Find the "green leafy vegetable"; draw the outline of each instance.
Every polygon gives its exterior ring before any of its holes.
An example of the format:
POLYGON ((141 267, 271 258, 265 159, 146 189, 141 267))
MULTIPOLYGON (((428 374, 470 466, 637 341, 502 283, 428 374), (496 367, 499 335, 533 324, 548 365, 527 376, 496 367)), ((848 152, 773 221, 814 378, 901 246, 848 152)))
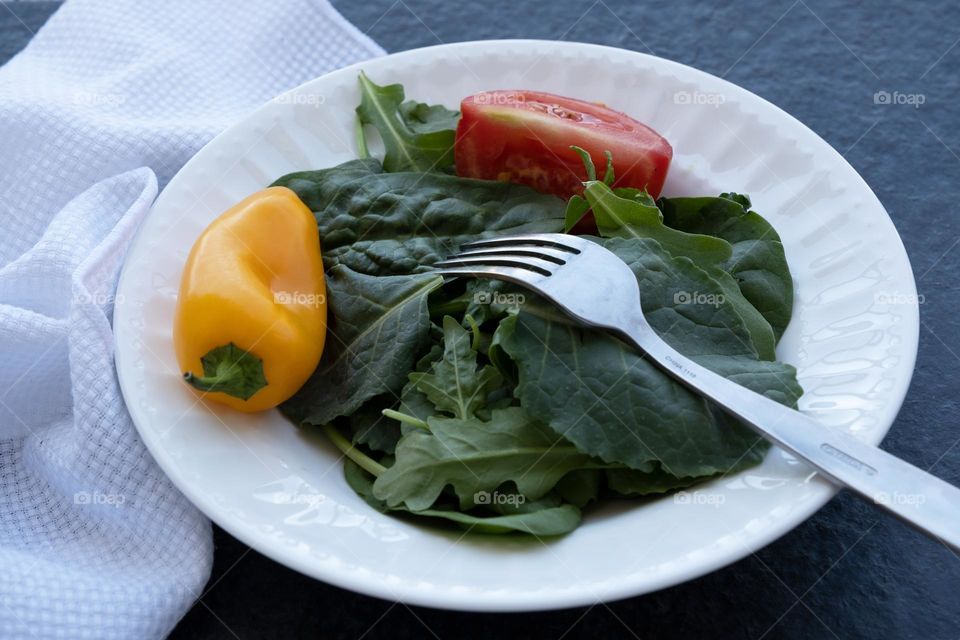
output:
POLYGON ((715 265, 729 259, 733 248, 723 239, 707 235, 686 233, 664 225, 661 213, 654 202, 645 191, 619 190, 619 195, 603 182, 593 181, 585 185, 584 195, 594 214, 600 234, 605 237, 647 237, 656 240, 668 252, 689 257, 701 265, 715 265), (632 197, 623 197, 625 192, 631 192, 632 197))
POLYGON ((425 425, 427 419, 434 415, 435 409, 433 405, 423 392, 419 390, 414 382, 408 382, 402 389, 399 408, 387 416, 401 421, 403 432, 409 431, 408 425, 425 425))
POLYGON ((330 441, 343 453, 347 460, 352 461, 365 470, 375 476, 382 474, 386 468, 383 464, 388 464, 388 457, 385 457, 379 462, 363 453, 359 448, 349 442, 335 427, 325 424, 322 428, 330 441))
POLYGON ((577 153, 584 164, 588 182, 589 181, 597 181, 595 164, 594 164, 590 155, 586 150, 578 146, 573 145, 569 148, 577 153))
POLYGON ((350 416, 369 399, 386 393, 399 394, 406 380, 406 373, 413 367, 418 355, 425 348, 430 326, 427 295, 440 286, 443 279, 434 275, 372 277, 354 272, 344 266, 336 266, 327 273, 327 302, 333 310, 323 355, 317 370, 297 393, 280 408, 293 422, 326 425, 339 416, 350 416))
MULTIPOLYGON (((641 469, 651 462, 659 462, 668 473, 682 477, 702 477, 724 472, 745 458, 756 463, 766 448, 748 428, 718 420, 703 399, 693 394, 617 339, 600 332, 578 328, 529 303, 517 314, 503 321, 503 347, 518 366, 520 378, 516 393, 525 409, 545 421, 582 451, 610 462, 641 469)), ((645 314, 652 326, 673 346, 706 367, 791 406, 801 393, 792 366, 758 360, 743 322, 731 305, 722 300, 720 286, 689 260, 671 257, 653 239, 607 239, 603 244, 624 259, 638 277, 645 314), (677 305, 677 292, 691 291, 716 296, 717 305, 677 305)))
POLYGON ((262 359, 245 350, 241 349, 231 342, 213 349, 202 357, 203 376, 197 376, 188 371, 182 376, 186 382, 198 390, 206 392, 220 392, 246 400, 268 384, 264 374, 262 359))
POLYGON ((477 370, 477 354, 471 346, 471 336, 453 317, 447 316, 443 319, 444 343, 444 358, 434 364, 430 373, 412 373, 409 377, 415 388, 420 391, 434 404, 438 411, 447 413, 464 420, 475 417, 477 411, 486 401, 488 394, 503 382, 494 366, 489 365, 477 370))
POLYGON ((590 206, 586 199, 580 195, 574 195, 569 199, 564 214, 564 232, 568 233, 571 232, 590 210, 590 206))
POLYGON ((324 263, 328 270, 339 263, 359 273, 378 276, 429 272, 429 265, 454 253, 462 243, 484 237, 507 234, 562 231, 564 202, 558 198, 538 193, 522 185, 460 178, 449 175, 406 172, 387 174, 375 159, 351 161, 329 169, 288 174, 274 182, 274 186, 285 186, 293 190, 315 214, 322 243, 324 263))
MULTIPOLYGON (((400 506, 399 509, 413 515, 450 521, 471 532, 494 534, 517 532, 531 534, 539 537, 561 535, 569 532, 577 527, 581 519, 581 512, 577 507, 567 504, 558 505, 520 511, 506 515, 481 515, 449 509, 432 508, 419 511, 413 511, 400 506)), ((347 459, 344 470, 347 483, 375 509, 382 512, 390 510, 384 502, 373 496, 373 477, 353 462, 347 459)))
MULTIPOLYGON (((426 420, 435 413, 435 408, 425 394, 419 390, 413 382, 409 381, 411 373, 408 377, 408 381, 404 386, 401 393, 399 406, 389 414, 384 412, 387 417, 401 421, 401 430, 405 433, 414 427, 421 428, 426 428, 426 420)), ((433 366, 434 362, 439 360, 443 357, 444 349, 440 344, 433 344, 429 352, 417 363, 414 373, 421 373, 429 371, 433 366)))
MULTIPOLYGON (((751 341, 759 356, 765 360, 774 360, 776 340, 773 329, 764 317, 743 294, 735 278, 723 268, 733 255, 732 246, 721 238, 703 234, 681 231, 665 225, 660 210, 646 192, 629 189, 611 190, 606 184, 599 182, 587 182, 585 188, 585 198, 593 210, 600 233, 605 237, 652 238, 671 254, 689 258, 708 273, 722 287, 721 297, 730 302, 747 327, 751 341)), ((701 298, 691 291, 689 303, 697 303, 693 298, 701 298)))
POLYGON ((610 469, 605 472, 607 485, 610 490, 617 494, 628 497, 645 496, 653 494, 660 494, 679 489, 683 489, 703 481, 704 477, 688 477, 680 478, 665 471, 659 465, 651 465, 650 470, 638 470, 626 468, 610 469))
POLYGON ((291 188, 315 214, 328 276, 329 334, 321 365, 300 392, 281 407, 297 423, 320 426, 345 457, 347 483, 376 510, 443 521, 474 531, 561 535, 578 526, 582 510, 605 496, 654 496, 757 464, 767 448, 767 442, 681 385, 612 335, 578 326, 561 312, 529 292, 499 281, 454 281, 443 286, 429 266, 471 240, 498 235, 570 230, 592 211, 603 244, 623 259, 637 276, 646 320, 668 343, 705 367, 791 407, 802 393, 791 366, 773 361, 776 342, 790 320, 793 291, 782 246, 771 226, 752 210, 747 197, 729 192, 715 198, 652 198, 642 189, 615 187, 611 154, 601 180, 587 151, 574 147, 587 168, 583 194, 564 202, 517 185, 451 176, 453 133, 459 115, 440 106, 407 101, 400 85, 378 86, 362 75, 356 136, 362 158, 328 169, 290 174, 273 183, 291 188), (364 125, 375 127, 384 143, 384 164, 368 156, 364 125))
POLYGON ((667 225, 687 232, 709 234, 725 239, 733 248, 733 254, 721 267, 735 278, 743 295, 771 325, 777 341, 781 337, 791 319, 793 304, 793 284, 780 238, 771 225, 758 214, 750 209, 751 203, 747 197, 732 192, 716 197, 686 198, 661 198, 658 202, 667 225))
MULTIPOLYGON (((583 509, 588 504, 597 500, 600 491, 601 475, 601 470, 595 469, 578 469, 571 472, 562 477, 555 487, 555 491, 560 499, 583 509)), ((607 469, 607 474, 615 469, 607 469)))
POLYGON ((364 445, 372 450, 388 454, 393 454, 397 443, 401 435, 401 430, 395 421, 384 415, 383 411, 395 404, 394 399, 389 393, 380 397, 369 400, 346 419, 352 434, 352 443, 364 445))
MULTIPOLYGON (((361 124, 374 126, 379 133, 385 148, 384 167, 389 172, 406 171, 426 172, 447 170, 452 167, 455 130, 459 113, 437 105, 429 105, 405 100, 405 92, 401 84, 381 86, 375 84, 362 72, 359 78, 361 94, 361 104, 356 108, 361 124)), ((366 151, 366 143, 361 133, 361 151, 366 151)))
POLYGON ((568 472, 575 469, 603 467, 601 463, 582 453, 547 428, 533 420, 518 407, 493 411, 491 420, 486 422, 477 419, 433 418, 428 419, 429 431, 412 431, 403 436, 396 448, 396 463, 378 477, 374 485, 374 495, 391 506, 402 504, 415 511, 426 509, 437 500, 446 485, 450 485, 458 497, 461 507, 473 505, 478 492, 493 492, 504 482, 513 481, 521 493, 529 499, 537 499, 545 495, 568 472))

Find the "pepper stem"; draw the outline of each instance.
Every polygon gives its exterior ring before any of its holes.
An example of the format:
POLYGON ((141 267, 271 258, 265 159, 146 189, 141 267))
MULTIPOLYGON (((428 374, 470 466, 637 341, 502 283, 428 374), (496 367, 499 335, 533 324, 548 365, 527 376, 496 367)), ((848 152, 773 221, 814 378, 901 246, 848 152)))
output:
POLYGON ((232 342, 212 349, 200 359, 204 375, 197 375, 189 371, 183 374, 184 381, 200 391, 209 392, 221 392, 241 399, 247 400, 268 384, 263 371, 263 361, 252 353, 241 349, 232 342))

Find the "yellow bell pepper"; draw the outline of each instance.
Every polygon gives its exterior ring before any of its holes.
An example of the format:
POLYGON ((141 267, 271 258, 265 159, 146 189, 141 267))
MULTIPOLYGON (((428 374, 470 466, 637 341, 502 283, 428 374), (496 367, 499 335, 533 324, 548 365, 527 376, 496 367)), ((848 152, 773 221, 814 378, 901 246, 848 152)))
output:
POLYGON ((272 187, 249 196, 212 222, 197 240, 188 257, 182 277, 174 320, 174 343, 179 366, 186 382, 212 399, 249 413, 274 407, 294 394, 317 367, 324 347, 327 314, 325 281, 315 217, 294 192, 284 187, 272 187))

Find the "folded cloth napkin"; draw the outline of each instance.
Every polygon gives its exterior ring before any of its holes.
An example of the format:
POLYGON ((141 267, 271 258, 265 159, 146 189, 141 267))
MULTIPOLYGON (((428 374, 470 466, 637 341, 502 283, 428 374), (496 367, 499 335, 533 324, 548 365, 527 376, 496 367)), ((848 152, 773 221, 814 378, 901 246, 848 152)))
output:
POLYGON ((69 0, 16 58, 0 69, 0 424, 0 638, 146 638, 166 636, 203 590, 212 564, 210 523, 177 492, 146 452, 123 405, 113 365, 111 322, 116 280, 126 247, 156 194, 188 158, 215 134, 270 97, 335 68, 384 53, 379 47, 343 19, 325 0, 165 0, 159 3, 118 0, 69 0))

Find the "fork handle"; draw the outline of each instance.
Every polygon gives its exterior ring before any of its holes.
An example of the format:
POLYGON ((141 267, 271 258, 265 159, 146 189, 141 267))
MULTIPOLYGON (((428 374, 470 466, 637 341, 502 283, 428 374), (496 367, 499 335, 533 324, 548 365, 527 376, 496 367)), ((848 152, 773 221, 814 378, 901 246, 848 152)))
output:
POLYGON ((876 447, 867 444, 843 432, 823 425, 799 412, 749 390, 697 364, 668 345, 648 325, 629 327, 624 336, 667 373, 694 391, 712 401, 751 427, 761 435, 810 464, 836 484, 849 488, 869 501, 954 549, 960 552, 960 489, 876 447))

